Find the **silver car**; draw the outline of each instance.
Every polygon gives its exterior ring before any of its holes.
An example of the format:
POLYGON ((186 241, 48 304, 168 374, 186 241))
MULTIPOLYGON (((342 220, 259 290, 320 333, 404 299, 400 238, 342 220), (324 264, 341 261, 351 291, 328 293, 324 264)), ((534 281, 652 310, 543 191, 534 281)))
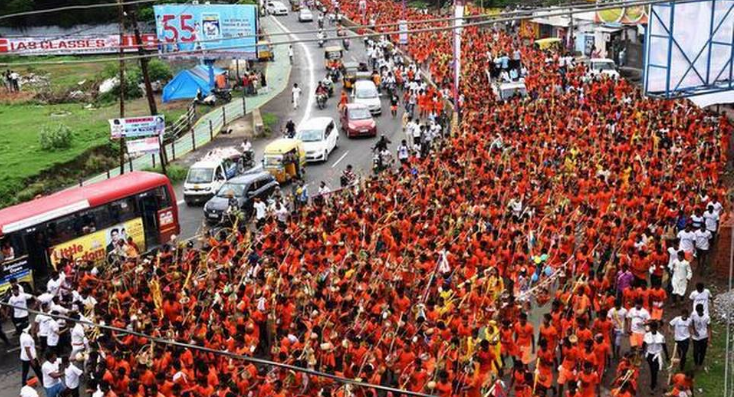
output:
POLYGON ((303 7, 302 7, 299 12, 298 18, 299 22, 312 22, 313 20, 313 15, 310 9, 303 7))

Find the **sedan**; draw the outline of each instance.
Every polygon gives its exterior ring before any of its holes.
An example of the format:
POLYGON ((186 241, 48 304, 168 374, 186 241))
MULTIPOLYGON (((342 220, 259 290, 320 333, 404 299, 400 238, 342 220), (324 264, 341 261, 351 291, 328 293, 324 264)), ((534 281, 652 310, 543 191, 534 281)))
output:
POLYGON ((299 22, 312 22, 313 20, 313 15, 310 9, 304 7, 300 9, 298 17, 299 22))
POLYGON ((376 123, 369 110, 365 105, 357 104, 347 104, 341 114, 340 119, 342 131, 350 138, 354 137, 367 136, 373 137, 377 135, 376 123))
POLYGON ((339 132, 335 127, 335 123, 333 119, 329 117, 316 117, 308 120, 299 126, 294 139, 300 140, 303 144, 306 154, 306 161, 327 161, 331 152, 338 146, 339 132))
POLYGON ((377 115, 381 114, 381 101, 376 86, 372 81, 366 80, 359 80, 355 82, 353 93, 353 102, 359 104, 365 105, 373 115, 377 114, 377 115))
POLYGON ((272 2, 268 2, 266 8, 269 14, 274 15, 288 15, 288 9, 282 2, 278 1, 270 1, 272 2))

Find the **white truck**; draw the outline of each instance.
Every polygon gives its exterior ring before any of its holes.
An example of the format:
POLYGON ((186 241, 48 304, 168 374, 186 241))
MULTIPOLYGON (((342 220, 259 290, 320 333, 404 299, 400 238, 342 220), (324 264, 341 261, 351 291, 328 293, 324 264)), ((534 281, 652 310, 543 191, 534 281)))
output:
POLYGON ((198 203, 203 203, 213 197, 222 185, 227 181, 243 172, 242 153, 234 148, 219 148, 211 151, 190 167, 184 185, 184 199, 187 205, 192 205, 198 203))

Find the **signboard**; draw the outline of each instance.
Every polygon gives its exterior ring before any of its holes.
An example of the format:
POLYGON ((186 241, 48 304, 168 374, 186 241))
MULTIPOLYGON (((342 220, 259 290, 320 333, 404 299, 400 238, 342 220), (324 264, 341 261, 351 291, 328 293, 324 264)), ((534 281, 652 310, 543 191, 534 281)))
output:
POLYGON ((165 130, 165 119, 164 115, 157 115, 153 116, 147 116, 128 118, 108 119, 110 126, 112 139, 148 137, 153 136, 160 136, 164 134, 165 130))
POLYGON ((55 267, 63 257, 72 260, 80 259, 86 261, 90 260, 96 262, 105 260, 107 256, 114 248, 114 243, 121 240, 131 237, 142 253, 145 249, 145 243, 144 230, 142 218, 136 218, 103 230, 94 232, 90 234, 77 238, 50 248, 50 260, 55 267))
POLYGON ((398 21, 399 27, 399 43, 405 45, 409 44, 408 43, 408 24, 406 20, 400 20, 398 21))
POLYGON ((592 56, 593 48, 594 50, 595 39, 594 35, 587 34, 584 39, 584 53, 587 57, 591 57, 592 56))
POLYGON ((27 256, 22 256, 22 257, 0 263, 0 294, 4 293, 10 286, 9 282, 10 278, 14 278, 21 282, 25 282, 32 283, 32 271, 31 271, 27 256))
MULTIPOLYGON (((0 53, 26 56, 31 55, 73 55, 96 54, 118 53, 120 45, 120 35, 92 35, 90 36, 82 36, 51 38, 22 37, 0 38, 0 53)), ((126 52, 138 51, 134 35, 124 35, 122 44, 126 52)), ((155 34, 143 34, 141 38, 146 48, 151 49, 157 49, 157 40, 155 34)))
POLYGON ((153 137, 149 137, 132 140, 127 140, 126 143, 128 154, 132 155, 143 154, 153 154, 159 152, 160 144, 158 135, 153 137))
POLYGON ((154 6, 156 25, 157 37, 161 44, 161 51, 167 53, 181 53, 181 57, 202 57, 206 55, 224 56, 229 55, 241 58, 256 59, 257 23, 257 9, 256 5, 202 4, 170 4, 154 6))

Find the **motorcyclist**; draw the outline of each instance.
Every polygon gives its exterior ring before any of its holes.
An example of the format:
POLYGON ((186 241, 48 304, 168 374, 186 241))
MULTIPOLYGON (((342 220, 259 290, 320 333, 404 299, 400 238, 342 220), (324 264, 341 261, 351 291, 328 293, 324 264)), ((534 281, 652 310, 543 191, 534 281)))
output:
POLYGON ((316 96, 323 95, 327 95, 328 97, 328 90, 322 82, 319 82, 315 91, 316 96))
POLYGON ((295 123, 291 120, 289 119, 285 127, 286 133, 288 137, 294 137, 296 133, 296 128, 295 123))
POLYGON ((319 28, 323 28, 324 24, 324 17, 323 13, 320 13, 317 18, 318 26, 319 28))
POLYGON ((387 150, 388 147, 391 142, 388 138, 387 139, 383 133, 380 138, 373 148, 374 151, 378 153, 383 152, 381 151, 387 150))
POLYGON ((319 40, 319 45, 322 46, 324 45, 326 38, 327 37, 325 32, 321 29, 320 28, 318 34, 317 32, 317 37, 319 40))

